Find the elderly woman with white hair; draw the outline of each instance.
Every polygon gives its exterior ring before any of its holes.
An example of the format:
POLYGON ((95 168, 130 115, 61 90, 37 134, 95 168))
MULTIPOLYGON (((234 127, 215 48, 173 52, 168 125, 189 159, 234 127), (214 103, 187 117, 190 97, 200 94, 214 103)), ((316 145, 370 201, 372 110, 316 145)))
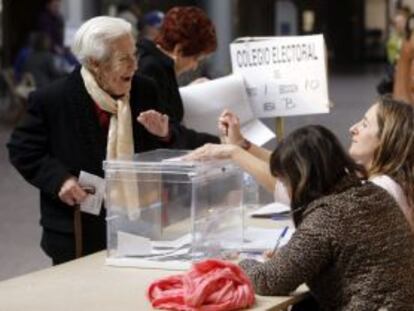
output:
MULTIPOLYGON (((88 194, 78 181, 81 171, 103 177, 102 161, 106 159, 131 159, 134 153, 145 151, 166 146, 175 138, 171 135, 168 117, 157 111, 162 111, 158 104, 158 100, 155 84, 146 78, 135 75, 137 67, 135 42, 132 35, 130 24, 121 19, 101 16, 93 18, 84 23, 77 31, 72 49, 81 64, 80 68, 75 69, 70 75, 48 86, 33 93, 30 98, 27 114, 14 131, 8 144, 10 160, 25 179, 40 190, 41 202, 41 223, 43 230, 41 245, 46 254, 51 257, 53 264, 58 264, 75 258, 74 207, 84 201, 88 194)), ((105 213, 103 208, 99 215, 81 213, 82 227, 83 255, 106 248, 105 213)))

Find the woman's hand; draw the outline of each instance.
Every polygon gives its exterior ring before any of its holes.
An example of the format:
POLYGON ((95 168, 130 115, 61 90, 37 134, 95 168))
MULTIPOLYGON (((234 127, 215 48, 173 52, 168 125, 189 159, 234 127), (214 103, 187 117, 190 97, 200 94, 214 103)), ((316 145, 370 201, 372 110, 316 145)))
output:
POLYGON ((202 161, 214 159, 230 159, 239 147, 233 145, 227 144, 207 144, 190 153, 182 158, 183 160, 194 161, 202 161))
POLYGON ((191 82, 190 85, 192 85, 204 83, 209 81, 211 80, 205 77, 200 77, 196 79, 191 82))
POLYGON ((137 121, 143 125, 150 133, 161 138, 167 138, 169 135, 169 119, 168 115, 160 113, 154 110, 149 110, 144 112, 143 112, 137 117, 137 121))
POLYGON ((238 117, 232 112, 226 109, 222 113, 219 117, 218 122, 218 127, 221 134, 222 140, 223 143, 227 144, 240 145, 244 141, 244 137, 241 133, 240 126, 240 121, 238 117))
POLYGON ((273 257, 274 257, 276 253, 272 252, 274 251, 272 250, 268 249, 270 250, 265 250, 262 255, 262 256, 265 261, 269 260, 273 257))

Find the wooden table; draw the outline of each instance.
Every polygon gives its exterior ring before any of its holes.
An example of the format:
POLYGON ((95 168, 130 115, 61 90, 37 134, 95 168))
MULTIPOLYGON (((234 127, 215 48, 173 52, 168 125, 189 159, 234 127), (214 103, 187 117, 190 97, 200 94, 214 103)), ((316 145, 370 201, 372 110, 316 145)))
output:
MULTIPOLYGON (((95 254, 57 266, 12 279, 0 282, 0 310, 9 311, 31 310, 52 311, 62 311, 66 310, 75 311, 92 311, 96 310, 103 311, 112 310, 121 311, 136 311, 153 310, 146 296, 146 289, 153 280, 172 274, 177 274, 177 271, 154 270, 109 267, 104 265, 105 252, 100 252, 95 254)), ((306 289, 287 297, 269 297, 257 296, 256 306, 250 310, 284 310, 289 306, 302 298, 306 289)))
MULTIPOLYGON (((92 255, 60 265, 12 279, 0 282, 0 311, 25 311, 30 310, 53 311, 107 311, 111 310, 122 311, 138 311, 153 310, 146 296, 146 289, 151 282, 165 276, 182 273, 182 271, 175 271, 105 266, 106 251, 103 251, 92 255)), ((289 306, 302 299, 308 290, 305 286, 301 286, 296 293, 285 297, 271 297, 257 296, 256 305, 250 310, 286 310, 289 306)), ((249 226, 254 226, 266 228, 275 228, 293 224, 290 220, 273 222, 269 220, 248 218, 246 220, 249 226)))

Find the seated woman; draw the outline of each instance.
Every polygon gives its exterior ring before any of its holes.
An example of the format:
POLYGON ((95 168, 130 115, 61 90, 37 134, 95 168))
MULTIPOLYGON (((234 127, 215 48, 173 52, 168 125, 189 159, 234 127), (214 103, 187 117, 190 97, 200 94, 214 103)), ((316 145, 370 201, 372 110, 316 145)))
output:
POLYGON ((414 305, 414 293, 412 279, 414 272, 414 237, 395 201, 387 192, 374 184, 361 182, 360 176, 364 176, 364 169, 352 160, 332 132, 321 126, 306 126, 293 132, 280 143, 270 158, 270 171, 286 191, 286 195, 291 199, 291 208, 296 230, 289 242, 276 253, 271 259, 264 263, 249 259, 241 261, 240 265, 252 280, 256 293, 263 295, 287 295, 302 283, 306 283, 323 310, 362 310, 366 308, 373 310, 384 308, 390 310, 407 310, 414 305), (383 226, 386 218, 387 225, 383 226))
POLYGON ((392 195, 399 205, 414 232, 414 135, 414 110, 412 106, 391 99, 387 97, 383 97, 370 107, 361 121, 352 126, 350 130, 352 136, 352 140, 349 152, 352 158, 358 163, 363 165, 367 171, 369 176, 369 180, 388 191, 392 195))
MULTIPOLYGON (((367 112, 362 120, 350 128, 352 142, 349 151, 352 158, 358 163, 363 165, 368 174, 369 180, 380 186, 389 192, 398 203, 414 232, 414 136, 414 107, 387 97, 382 97, 377 100, 367 112)), ((193 152, 191 157, 200 159, 213 157, 226 158, 231 158, 245 170, 254 176, 268 191, 272 192, 276 189, 279 194, 281 186, 271 174, 268 168, 271 152, 246 141, 241 134, 238 118, 231 112, 225 111, 220 118, 219 125, 221 131, 226 134, 227 145, 206 145, 193 152)), ((286 198, 279 198, 281 202, 286 203, 286 198)))

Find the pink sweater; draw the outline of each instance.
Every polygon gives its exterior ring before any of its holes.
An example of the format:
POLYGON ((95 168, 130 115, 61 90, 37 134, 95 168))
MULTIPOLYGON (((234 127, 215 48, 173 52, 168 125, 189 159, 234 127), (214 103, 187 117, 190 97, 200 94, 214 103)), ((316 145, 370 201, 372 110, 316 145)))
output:
POLYGON ((253 288, 250 281, 238 265, 224 261, 212 259, 208 259, 194 264, 190 270, 184 274, 167 277, 153 282, 148 289, 148 297, 154 308, 170 310, 189 311, 223 311, 240 309, 249 307, 254 304, 255 298, 253 288))

